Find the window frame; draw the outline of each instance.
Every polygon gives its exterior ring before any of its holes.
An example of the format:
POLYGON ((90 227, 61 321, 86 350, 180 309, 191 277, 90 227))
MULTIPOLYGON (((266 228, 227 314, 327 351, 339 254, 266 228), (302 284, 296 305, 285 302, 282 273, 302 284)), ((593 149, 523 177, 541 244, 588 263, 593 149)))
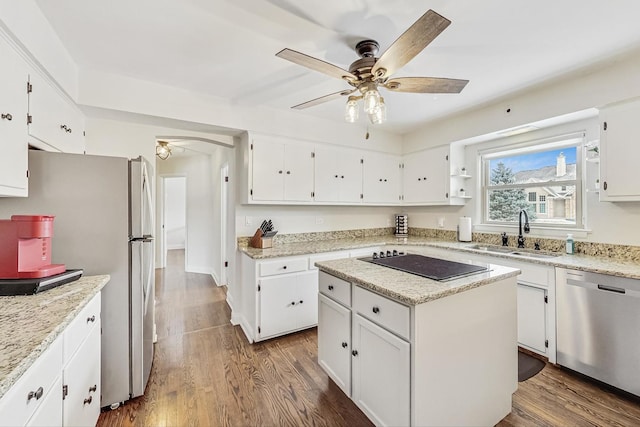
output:
MULTIPOLYGON (((527 193, 527 201, 529 198, 529 189, 544 186, 544 183, 552 183, 554 187, 575 186, 576 209, 575 224, 566 223, 530 222, 531 229, 570 230, 584 230, 586 222, 585 213, 584 180, 585 162, 583 152, 586 141, 586 132, 579 132, 564 135, 560 135, 548 138, 533 140, 515 144, 506 144, 479 151, 478 154, 479 158, 481 206, 481 224, 488 227, 501 226, 513 227, 518 225, 518 221, 501 221, 489 219, 489 195, 491 190, 524 189, 527 193), (572 147, 576 148, 576 173, 575 180, 564 180, 519 184, 490 185, 491 170, 490 161, 497 158, 542 152, 572 147)), ((531 202, 537 210, 538 200, 531 202)))

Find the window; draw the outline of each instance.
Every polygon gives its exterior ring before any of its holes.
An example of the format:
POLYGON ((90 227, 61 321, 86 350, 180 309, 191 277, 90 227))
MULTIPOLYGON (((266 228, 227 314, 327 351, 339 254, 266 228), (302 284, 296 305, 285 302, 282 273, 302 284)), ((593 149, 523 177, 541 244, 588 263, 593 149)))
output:
POLYGON ((553 142, 541 142, 509 147, 481 153, 483 177, 483 202, 484 224, 516 224, 521 210, 526 210, 532 226, 572 228, 582 227, 581 188, 581 165, 579 161, 583 139, 583 135, 557 139, 553 142))

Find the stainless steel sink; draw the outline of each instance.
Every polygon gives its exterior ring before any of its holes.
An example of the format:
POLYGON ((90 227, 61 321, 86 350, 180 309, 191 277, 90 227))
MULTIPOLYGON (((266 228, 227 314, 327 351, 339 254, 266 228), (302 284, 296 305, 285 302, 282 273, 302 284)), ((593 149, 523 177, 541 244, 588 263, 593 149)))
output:
POLYGON ((558 256, 561 254, 557 254, 548 252, 532 251, 499 246, 487 245, 476 244, 468 247, 468 248, 491 253, 499 253, 512 255, 519 256, 537 258, 553 258, 558 256))

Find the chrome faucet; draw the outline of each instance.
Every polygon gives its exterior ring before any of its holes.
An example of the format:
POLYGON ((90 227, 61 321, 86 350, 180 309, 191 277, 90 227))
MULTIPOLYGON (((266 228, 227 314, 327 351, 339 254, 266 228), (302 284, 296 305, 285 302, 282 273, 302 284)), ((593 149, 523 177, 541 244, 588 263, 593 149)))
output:
POLYGON ((530 231, 529 221, 527 212, 523 209, 522 209, 519 214, 519 233, 517 241, 517 247, 520 248, 524 248, 524 240, 523 231, 522 216, 524 213, 525 220, 524 229, 524 233, 529 233, 530 231))

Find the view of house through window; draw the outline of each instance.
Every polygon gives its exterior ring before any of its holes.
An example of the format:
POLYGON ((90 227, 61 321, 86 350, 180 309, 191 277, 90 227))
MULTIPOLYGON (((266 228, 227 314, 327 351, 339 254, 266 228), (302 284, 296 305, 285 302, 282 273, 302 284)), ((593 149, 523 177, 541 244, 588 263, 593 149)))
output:
POLYGON ((509 223, 518 222, 520 210, 526 210, 530 223, 540 225, 574 227, 581 226, 580 192, 581 188, 580 178, 579 149, 582 139, 575 138, 571 140, 489 153, 482 155, 484 174, 483 180, 485 223, 509 223))

